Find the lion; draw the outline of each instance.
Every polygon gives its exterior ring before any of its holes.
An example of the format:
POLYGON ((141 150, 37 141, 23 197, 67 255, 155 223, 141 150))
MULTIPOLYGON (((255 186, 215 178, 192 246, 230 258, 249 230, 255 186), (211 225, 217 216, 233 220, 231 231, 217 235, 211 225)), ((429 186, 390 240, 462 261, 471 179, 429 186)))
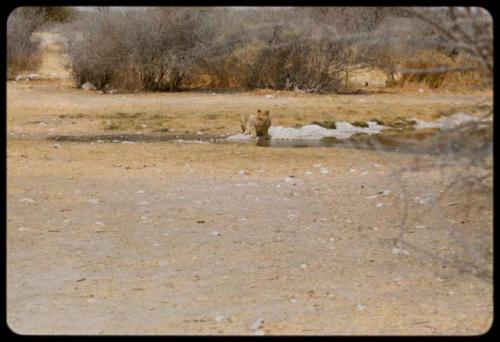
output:
POLYGON ((256 114, 242 114, 241 118, 241 127, 244 134, 250 134, 252 138, 258 137, 262 137, 266 139, 270 138, 268 130, 271 125, 271 121, 268 110, 262 111, 259 109, 256 114))

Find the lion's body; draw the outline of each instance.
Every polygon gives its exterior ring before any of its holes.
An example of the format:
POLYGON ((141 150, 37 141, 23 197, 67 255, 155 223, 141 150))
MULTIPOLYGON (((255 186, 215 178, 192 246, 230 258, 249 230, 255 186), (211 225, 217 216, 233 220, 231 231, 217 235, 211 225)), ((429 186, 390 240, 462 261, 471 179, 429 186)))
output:
POLYGON ((268 130, 271 125, 271 119, 270 121, 269 111, 264 111, 258 110, 256 114, 243 114, 241 117, 241 127, 244 134, 250 134, 252 138, 258 137, 269 138, 268 130))

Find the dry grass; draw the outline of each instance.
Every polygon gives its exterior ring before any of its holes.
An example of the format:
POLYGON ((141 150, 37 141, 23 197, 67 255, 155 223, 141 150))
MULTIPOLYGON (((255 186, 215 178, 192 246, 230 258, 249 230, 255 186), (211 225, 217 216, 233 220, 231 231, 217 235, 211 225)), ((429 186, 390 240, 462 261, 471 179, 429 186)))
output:
MULTIPOLYGON (((471 87, 477 87, 481 86, 481 73, 473 71, 463 71, 458 72, 434 73, 402 73, 400 78, 390 84, 392 86, 399 86, 399 87, 416 85, 417 86, 425 86, 433 89, 438 88, 442 88, 457 89, 471 87)), ((477 67, 477 64, 469 57, 464 55, 460 55, 455 58, 450 57, 442 53, 435 51, 423 51, 399 62, 399 66, 404 69, 433 69, 441 67, 456 68, 462 68, 477 67)))

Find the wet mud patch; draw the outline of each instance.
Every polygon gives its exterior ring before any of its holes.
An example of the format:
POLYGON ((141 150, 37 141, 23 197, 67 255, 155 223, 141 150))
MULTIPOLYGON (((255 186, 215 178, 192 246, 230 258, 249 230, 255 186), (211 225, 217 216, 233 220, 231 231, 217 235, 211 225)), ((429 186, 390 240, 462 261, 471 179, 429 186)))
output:
POLYGON ((183 134, 179 135, 154 133, 142 134, 125 133, 121 134, 108 134, 86 135, 53 135, 45 139, 53 141, 86 143, 93 142, 161 142, 186 141, 201 142, 214 142, 223 138, 222 136, 205 134, 204 135, 192 134, 183 134))

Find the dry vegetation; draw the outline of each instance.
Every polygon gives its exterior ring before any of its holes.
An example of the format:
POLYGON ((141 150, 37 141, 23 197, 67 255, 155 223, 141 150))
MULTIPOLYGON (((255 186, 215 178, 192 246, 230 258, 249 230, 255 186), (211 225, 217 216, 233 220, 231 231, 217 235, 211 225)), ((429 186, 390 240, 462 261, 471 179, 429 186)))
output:
MULTIPOLYGON (((265 88, 295 90, 311 92, 350 92, 350 75, 362 67, 378 67, 385 71, 389 85, 406 85, 410 83, 421 83, 432 88, 443 87, 481 86, 480 71, 483 66, 478 64, 475 52, 463 44, 449 44, 436 24, 455 25, 467 31, 471 25, 476 31, 477 23, 491 20, 488 13, 480 10, 471 17, 464 18, 446 8, 421 9, 416 14, 405 8, 256 8, 250 9, 165 7, 161 8, 137 8, 125 10, 112 10, 104 7, 71 15, 72 21, 60 28, 68 40, 69 62, 77 88, 88 81, 100 89, 111 87, 123 90, 172 91, 197 88, 221 88, 244 89, 265 88), (415 73, 411 70, 424 68, 448 68, 437 73, 415 73), (397 80, 397 69, 401 77, 397 80)), ((35 28, 24 21, 30 8, 13 12, 10 36, 22 29, 25 33, 22 39, 9 39, 13 43, 29 45, 22 53, 14 52, 14 46, 8 49, 14 57, 9 58, 9 65, 17 70, 30 67, 26 60, 35 61, 36 44, 29 42, 29 36, 35 28)), ((37 10, 34 22, 44 19, 37 10)))

